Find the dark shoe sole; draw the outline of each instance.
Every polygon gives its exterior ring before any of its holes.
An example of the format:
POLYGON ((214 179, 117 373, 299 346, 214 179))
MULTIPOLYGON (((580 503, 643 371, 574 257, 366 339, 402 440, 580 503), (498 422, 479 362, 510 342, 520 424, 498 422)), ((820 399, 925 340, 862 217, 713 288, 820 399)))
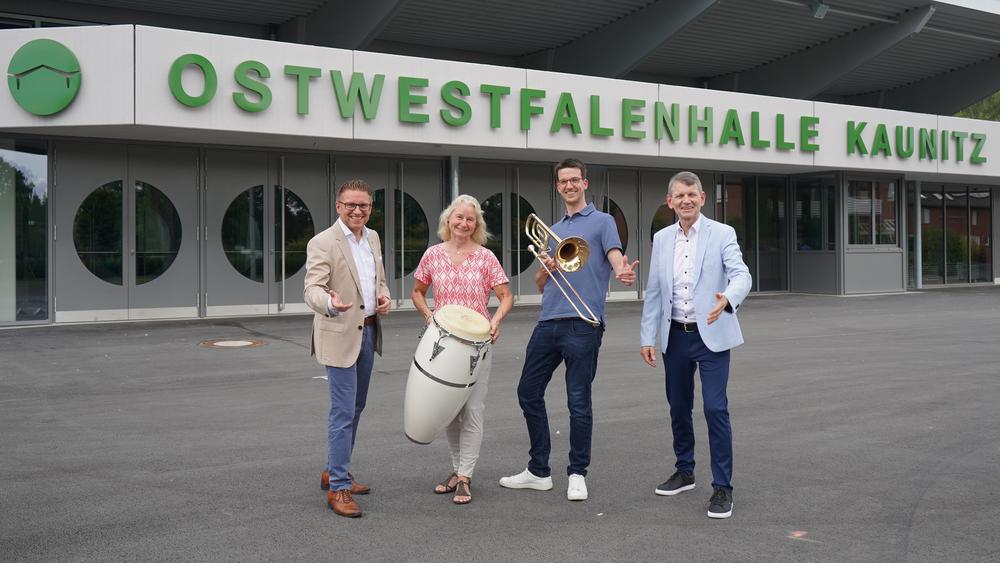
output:
POLYGON ((656 495, 663 496, 673 496, 683 492, 691 490, 695 488, 695 484, 683 486, 673 490, 664 490, 658 488, 654 491, 656 495))
POLYGON ((358 518, 364 515, 362 514, 364 513, 352 514, 354 515, 348 514, 344 514, 337 512, 331 507, 329 507, 331 511, 332 511, 339 516, 350 518, 358 518))

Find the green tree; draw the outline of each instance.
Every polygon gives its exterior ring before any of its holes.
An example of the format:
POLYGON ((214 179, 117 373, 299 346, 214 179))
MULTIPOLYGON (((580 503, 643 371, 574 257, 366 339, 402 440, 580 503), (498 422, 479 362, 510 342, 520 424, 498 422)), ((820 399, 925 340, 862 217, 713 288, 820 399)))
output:
POLYGON ((954 114, 958 117, 996 121, 1000 121, 1000 90, 992 95, 954 114))

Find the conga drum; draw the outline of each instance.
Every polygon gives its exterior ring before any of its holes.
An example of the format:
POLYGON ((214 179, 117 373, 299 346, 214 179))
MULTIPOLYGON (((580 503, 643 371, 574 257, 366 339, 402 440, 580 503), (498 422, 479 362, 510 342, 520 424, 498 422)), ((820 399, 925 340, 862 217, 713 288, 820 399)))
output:
POLYGON ((438 308, 422 334, 409 370, 404 399, 404 432, 411 441, 422 444, 430 444, 461 410, 471 394, 484 360, 490 349, 490 324, 481 314, 464 306, 449 304, 438 308))

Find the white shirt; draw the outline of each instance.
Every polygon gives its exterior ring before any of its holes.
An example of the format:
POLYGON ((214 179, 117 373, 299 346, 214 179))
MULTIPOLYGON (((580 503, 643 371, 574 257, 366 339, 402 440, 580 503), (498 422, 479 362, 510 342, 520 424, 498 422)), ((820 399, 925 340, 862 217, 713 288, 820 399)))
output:
POLYGON ((695 259, 701 220, 701 214, 685 235, 679 223, 675 241, 673 269, 673 287, 671 319, 679 322, 690 323, 696 322, 693 293, 695 259))
MULTIPOLYGON (((336 223, 341 227, 350 246, 361 284, 365 316, 375 315, 376 301, 376 279, 377 274, 374 254, 368 241, 369 234, 367 227, 362 227, 361 241, 357 240, 354 234, 339 218, 336 223)), ((341 314, 333 307, 332 298, 328 296, 328 311, 332 317, 341 314)), ((342 295, 340 300, 345 301, 342 295)))

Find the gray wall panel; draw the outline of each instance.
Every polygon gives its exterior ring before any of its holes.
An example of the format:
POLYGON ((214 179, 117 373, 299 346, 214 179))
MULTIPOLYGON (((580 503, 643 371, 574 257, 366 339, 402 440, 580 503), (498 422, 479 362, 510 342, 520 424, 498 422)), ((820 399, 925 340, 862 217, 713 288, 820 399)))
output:
POLYGON ((837 257, 836 252, 793 252, 791 262, 791 292, 838 294, 837 257))
POLYGON ((859 293, 870 293, 900 291, 904 290, 902 282, 903 254, 901 250, 897 252, 878 252, 850 251, 846 253, 844 271, 845 284, 844 289, 844 294, 859 293))
POLYGON ((998 236, 1000 233, 1000 188, 992 188, 992 228, 993 258, 993 267, 994 283, 1000 284, 1000 245, 997 244, 998 236))

